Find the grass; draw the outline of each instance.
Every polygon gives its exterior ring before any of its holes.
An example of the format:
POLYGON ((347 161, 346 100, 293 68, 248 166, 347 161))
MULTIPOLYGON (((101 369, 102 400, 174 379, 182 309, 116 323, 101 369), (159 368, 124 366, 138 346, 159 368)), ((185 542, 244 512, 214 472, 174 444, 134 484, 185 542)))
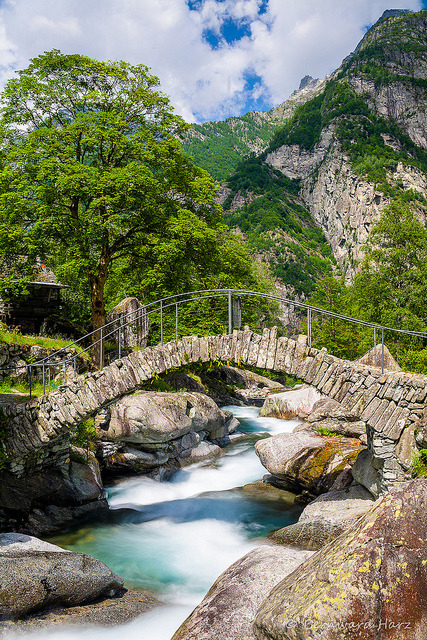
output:
MULTIPOLYGON (((23 394, 29 397, 30 391, 30 387, 28 382, 22 382, 14 381, 10 379, 6 378, 0 382, 0 394, 10 394, 14 395, 23 394)), ((42 382, 36 381, 32 384, 32 396, 37 397, 43 395, 43 387, 42 382)), ((16 400, 19 401, 18 397, 16 400)))
MULTIPOLYGON (((0 343, 28 345, 32 346, 35 345, 45 347, 48 351, 53 349, 53 351, 65 348, 70 344, 69 340, 39 336, 24 335, 16 331, 9 331, 3 328, 0 331, 0 343)), ((82 354, 83 348, 78 345, 73 345, 73 347, 84 359, 90 359, 90 356, 86 352, 82 354)))
POLYGON ((328 428, 320 426, 317 426, 314 431, 320 435, 327 437, 333 437, 344 438, 343 434, 340 434, 334 431, 329 430, 328 428))

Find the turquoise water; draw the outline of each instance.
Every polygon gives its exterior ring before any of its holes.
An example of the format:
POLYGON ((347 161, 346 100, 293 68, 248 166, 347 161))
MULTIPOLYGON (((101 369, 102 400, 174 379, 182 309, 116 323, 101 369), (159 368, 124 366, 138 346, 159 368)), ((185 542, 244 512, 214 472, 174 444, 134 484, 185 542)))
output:
MULTIPOLYGON (((246 441, 232 446, 214 463, 193 465, 176 473, 171 481, 164 483, 140 476, 124 480, 108 489, 111 510, 108 522, 87 526, 51 541, 68 549, 89 554, 103 561, 114 571, 123 577, 127 586, 146 587, 155 590, 167 606, 142 616, 126 627, 130 640, 134 637, 140 640, 168 640, 195 605, 199 602, 221 572, 240 557, 259 544, 259 539, 272 530, 297 521, 301 509, 293 505, 292 501, 269 501, 250 498, 237 487, 262 479, 266 472, 253 451, 253 437, 246 441)), ((259 409, 252 407, 228 407, 240 421, 239 432, 262 435, 291 431, 297 423, 269 418, 258 418, 259 409)), ((80 631, 57 631, 47 637, 64 640, 109 638, 110 631, 93 629, 80 631)))

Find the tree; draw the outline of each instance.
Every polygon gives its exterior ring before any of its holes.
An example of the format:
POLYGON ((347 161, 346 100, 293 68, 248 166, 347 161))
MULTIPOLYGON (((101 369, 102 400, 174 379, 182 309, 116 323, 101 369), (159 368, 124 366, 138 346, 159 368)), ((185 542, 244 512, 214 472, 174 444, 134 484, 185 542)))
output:
POLYGON ((396 200, 384 209, 382 216, 372 229, 368 242, 360 273, 355 277, 354 296, 360 316, 367 320, 399 329, 425 330, 427 315, 426 297, 427 293, 427 231, 425 225, 418 220, 407 203, 401 200, 396 200))
MULTIPOLYGON (((329 316, 313 313, 312 320, 312 337, 314 346, 325 347, 336 356, 353 359, 358 356, 362 337, 358 326, 342 320, 329 316)), ((325 276, 316 281, 315 290, 309 298, 309 304, 326 310, 344 315, 352 315, 350 309, 349 289, 345 286, 343 278, 336 278, 332 276, 325 276)))
POLYGON ((92 323, 96 331, 105 324, 106 312, 104 294, 106 284, 116 263, 133 260, 145 265, 168 233, 180 237, 180 274, 196 269, 200 254, 211 252, 221 228, 218 206, 214 202, 216 187, 210 176, 183 154, 178 140, 186 128, 184 121, 174 114, 168 99, 158 91, 159 82, 144 65, 133 66, 124 62, 100 62, 81 55, 64 55, 56 49, 31 60, 29 67, 18 73, 19 77, 9 81, 1 97, 3 170, 1 176, 0 215, 0 247, 8 234, 13 234, 15 247, 24 247, 29 257, 49 255, 61 265, 61 273, 85 278, 90 288, 92 323))

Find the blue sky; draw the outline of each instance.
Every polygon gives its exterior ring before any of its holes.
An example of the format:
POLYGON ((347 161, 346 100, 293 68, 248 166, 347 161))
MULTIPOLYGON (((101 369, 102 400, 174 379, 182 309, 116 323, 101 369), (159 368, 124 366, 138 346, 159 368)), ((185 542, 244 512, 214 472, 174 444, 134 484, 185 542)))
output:
POLYGON ((376 21, 385 9, 398 7, 416 10, 427 7, 427 0, 408 0, 391 5, 388 0, 257 0, 84 0, 0 0, 0 85, 4 83, 16 70, 26 67, 30 58, 54 47, 68 54, 78 52, 100 59, 122 59, 130 62, 147 64, 160 79, 163 91, 170 96, 175 109, 189 122, 224 118, 254 109, 263 110, 281 103, 299 86, 300 79, 306 75, 323 78, 337 68, 344 57, 353 50, 369 25, 376 21))

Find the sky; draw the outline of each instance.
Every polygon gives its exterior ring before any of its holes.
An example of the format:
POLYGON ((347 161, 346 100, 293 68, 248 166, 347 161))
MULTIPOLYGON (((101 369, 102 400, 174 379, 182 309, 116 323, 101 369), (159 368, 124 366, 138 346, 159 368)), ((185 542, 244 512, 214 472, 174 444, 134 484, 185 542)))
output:
POLYGON ((281 103, 297 88, 302 77, 308 75, 319 79, 329 75, 356 46, 368 28, 389 8, 417 10, 427 7, 427 0, 401 0, 396 4, 390 4, 390 0, 0 0, 0 87, 19 69, 26 68, 30 58, 55 48, 65 53, 79 53, 101 60, 125 60, 133 64, 145 63, 160 80, 161 90, 169 96, 176 112, 188 122, 219 120, 254 109, 265 110, 281 103))

